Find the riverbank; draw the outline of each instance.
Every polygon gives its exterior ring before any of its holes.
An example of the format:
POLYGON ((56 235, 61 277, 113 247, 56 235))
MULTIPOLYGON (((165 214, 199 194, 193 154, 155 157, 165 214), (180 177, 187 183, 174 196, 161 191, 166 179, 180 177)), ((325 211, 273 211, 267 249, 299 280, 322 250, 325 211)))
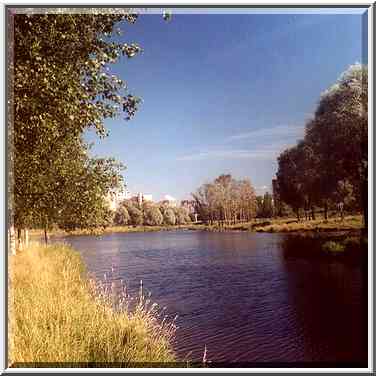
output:
MULTIPOLYGON (((283 218, 259 220, 234 224, 214 224, 192 223, 183 225, 143 226, 110 226, 106 228, 96 229, 81 229, 68 232, 58 229, 53 230, 49 232, 49 236, 86 235, 100 235, 114 233, 125 233, 148 232, 186 230, 211 231, 217 232, 222 231, 238 231, 261 232, 275 233, 276 232, 300 232, 304 233, 309 232, 318 233, 322 232, 355 231, 360 231, 363 227, 363 219, 361 215, 354 215, 352 216, 347 216, 342 220, 337 217, 326 220, 322 218, 314 220, 302 220, 298 221, 294 218, 283 218)), ((42 230, 30 230, 30 236, 38 240, 44 236, 42 230)))
MULTIPOLYGON (((173 225, 153 226, 110 226, 105 228, 91 229, 79 229, 71 231, 66 231, 59 229, 55 229, 48 232, 49 236, 88 235, 100 235, 112 233, 124 233, 147 232, 169 231, 184 230, 202 230, 209 229, 212 227, 204 224, 189 224, 185 225, 173 225)), ((29 231, 30 237, 34 239, 40 239, 45 236, 43 230, 35 229, 29 231)))
POLYGON ((259 232, 318 232, 341 231, 356 231, 360 230, 364 227, 362 216, 358 215, 356 216, 347 216, 342 220, 339 218, 329 218, 328 220, 322 219, 302 221, 298 221, 294 219, 286 220, 273 220, 268 223, 268 221, 260 225, 256 224, 253 226, 253 230, 259 232))
POLYGON ((78 253, 68 246, 59 244, 46 246, 35 244, 29 248, 10 257, 9 266, 9 364, 14 367, 39 366, 35 363, 52 363, 56 366, 71 367, 94 365, 100 363, 103 368, 116 363, 116 367, 147 366, 151 362, 155 364, 164 364, 176 361, 171 345, 175 328, 173 323, 161 325, 157 318, 158 314, 154 305, 150 305, 150 301, 139 297, 136 306, 130 311, 129 304, 133 300, 124 294, 119 301, 120 305, 114 310, 114 292, 88 279, 83 263, 78 253))

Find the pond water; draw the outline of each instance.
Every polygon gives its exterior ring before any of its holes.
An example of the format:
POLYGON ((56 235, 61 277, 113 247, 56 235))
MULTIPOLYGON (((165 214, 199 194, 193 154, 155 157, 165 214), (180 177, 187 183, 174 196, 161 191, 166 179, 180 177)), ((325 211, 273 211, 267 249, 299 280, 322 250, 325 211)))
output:
POLYGON ((367 366, 367 287, 366 250, 359 250, 355 256, 326 256, 320 249, 321 240, 284 234, 233 232, 175 231, 142 233, 119 233, 100 236, 74 236, 63 239, 80 251, 89 271, 102 281, 105 273, 110 273, 107 278, 124 279, 130 290, 137 291, 141 279, 145 289, 151 292, 152 300, 164 307, 170 316, 178 315, 177 322, 178 328, 174 345, 180 358, 201 361, 206 346, 208 359, 212 365, 257 366, 367 366), (111 276, 112 264, 116 269, 111 276))

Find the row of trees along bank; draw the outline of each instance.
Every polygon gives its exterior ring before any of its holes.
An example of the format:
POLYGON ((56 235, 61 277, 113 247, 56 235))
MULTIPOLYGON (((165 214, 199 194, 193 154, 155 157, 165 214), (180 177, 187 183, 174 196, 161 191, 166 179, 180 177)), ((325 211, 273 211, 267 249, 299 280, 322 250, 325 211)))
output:
POLYGON ((113 159, 91 158, 89 148, 82 138, 84 132, 91 128, 101 137, 108 135, 102 120, 123 114, 126 120, 132 119, 141 100, 128 92, 126 83, 109 70, 109 66, 124 56, 130 58, 138 54, 142 49, 135 43, 119 43, 112 38, 115 25, 120 22, 133 24, 138 17, 125 9, 118 9, 114 13, 96 8, 80 14, 69 14, 59 9, 54 9, 54 13, 32 14, 31 8, 27 14, 9 13, 9 18, 8 81, 10 97, 8 103, 8 144, 9 186, 8 222, 10 226, 10 245, 15 253, 14 241, 16 232, 32 227, 45 228, 45 233, 54 224, 66 229, 95 227, 107 221, 109 213, 105 198, 111 191, 117 189, 122 183, 121 171, 124 167, 113 159))
POLYGON ((159 204, 145 201, 141 205, 131 200, 124 200, 119 206, 114 215, 114 224, 123 226, 128 225, 138 226, 143 225, 151 226, 170 225, 183 225, 191 222, 192 220, 186 208, 182 207, 172 207, 167 204, 159 204))
POLYGON ((355 64, 343 73, 336 83, 322 94, 313 118, 306 124, 304 140, 299 141, 297 145, 284 151, 278 158, 278 170, 275 185, 276 207, 280 206, 285 203, 292 207, 299 220, 301 209, 310 210, 312 220, 315 216, 315 208, 322 208, 327 220, 329 207, 336 207, 340 206, 340 210, 363 211, 365 228, 367 224, 368 192, 367 188, 368 164, 368 74, 366 66, 355 64))

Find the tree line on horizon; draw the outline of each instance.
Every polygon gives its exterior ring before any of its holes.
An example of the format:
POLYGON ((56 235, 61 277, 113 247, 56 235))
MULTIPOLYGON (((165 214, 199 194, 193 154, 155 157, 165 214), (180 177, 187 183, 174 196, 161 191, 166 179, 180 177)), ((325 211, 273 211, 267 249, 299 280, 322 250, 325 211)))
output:
POLYGON ((158 226, 167 225, 171 226, 176 225, 182 225, 193 222, 194 219, 186 208, 181 206, 180 207, 172 206, 166 203, 156 203, 148 201, 145 201, 141 204, 130 199, 128 200, 124 200, 115 211, 112 224, 122 226, 126 226, 130 225, 135 226, 140 226, 144 225, 151 226, 158 226))
POLYGON ((322 210, 326 220, 328 216, 328 210, 333 208, 342 211, 363 212, 365 225, 367 225, 368 211, 368 74, 366 65, 355 64, 343 73, 335 84, 322 94, 313 117, 306 124, 304 138, 294 146, 283 151, 278 158, 278 169, 275 182, 275 203, 277 212, 283 211, 282 205, 288 204, 300 220, 302 210, 310 213, 309 217, 315 219, 316 210, 322 210))

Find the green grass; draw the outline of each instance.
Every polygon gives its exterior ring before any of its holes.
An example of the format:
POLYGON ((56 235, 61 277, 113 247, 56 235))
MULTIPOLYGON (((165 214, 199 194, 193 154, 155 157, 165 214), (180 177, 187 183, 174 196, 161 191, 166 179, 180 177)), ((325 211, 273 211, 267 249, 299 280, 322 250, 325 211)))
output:
POLYGON ((120 362, 125 365, 135 362, 174 362, 175 358, 171 344, 175 329, 174 322, 161 322, 158 317, 160 311, 157 306, 141 295, 134 301, 125 292, 117 300, 117 310, 113 305, 116 297, 107 288, 87 278, 79 254, 67 246, 61 245, 43 246, 39 244, 10 257, 9 310, 9 352, 10 364, 16 365, 21 362, 99 362, 103 363, 120 362), (130 308, 132 300, 137 303, 130 308))

